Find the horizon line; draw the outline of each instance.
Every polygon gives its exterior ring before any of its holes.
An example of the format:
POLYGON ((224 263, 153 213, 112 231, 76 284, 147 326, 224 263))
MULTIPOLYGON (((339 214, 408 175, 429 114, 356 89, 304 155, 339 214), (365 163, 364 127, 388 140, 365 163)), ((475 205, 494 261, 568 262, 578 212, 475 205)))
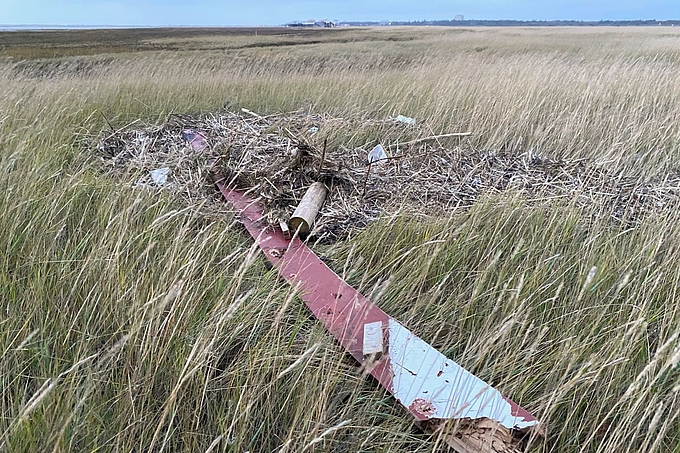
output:
MULTIPOLYGON (((12 24, 0 24, 0 29, 10 29, 14 28, 26 30, 47 29, 67 29, 71 28, 88 29, 118 29, 141 28, 248 28, 285 27, 290 24, 300 23, 304 21, 290 21, 285 23, 275 24, 259 24, 255 25, 235 24, 161 24, 152 25, 132 24, 50 24, 34 23, 12 24)), ((590 20, 568 19, 480 19, 468 18, 460 20, 450 19, 440 19, 384 20, 333 20, 339 24, 358 23, 383 24, 403 24, 425 22, 448 22, 464 24, 466 22, 500 22, 539 23, 543 22, 550 23, 560 22, 581 23, 592 23, 615 22, 621 23, 632 22, 678 22, 680 19, 604 19, 590 20)))

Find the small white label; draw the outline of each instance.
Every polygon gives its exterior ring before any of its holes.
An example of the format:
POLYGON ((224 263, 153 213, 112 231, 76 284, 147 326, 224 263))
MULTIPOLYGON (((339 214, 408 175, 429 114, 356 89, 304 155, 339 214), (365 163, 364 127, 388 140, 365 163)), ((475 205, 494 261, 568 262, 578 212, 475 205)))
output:
POLYGON ((375 353, 381 353, 383 350, 382 321, 376 321, 378 322, 368 323, 364 325, 363 348, 363 355, 369 355, 375 353))

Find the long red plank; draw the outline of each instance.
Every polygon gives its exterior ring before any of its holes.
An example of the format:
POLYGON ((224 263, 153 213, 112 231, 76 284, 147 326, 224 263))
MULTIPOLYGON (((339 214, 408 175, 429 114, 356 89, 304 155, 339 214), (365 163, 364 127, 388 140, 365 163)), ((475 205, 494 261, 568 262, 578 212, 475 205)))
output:
POLYGON ((459 452, 512 452, 524 450, 530 437, 541 437, 544 430, 535 417, 492 387, 440 353, 387 314, 340 278, 298 238, 287 240, 278 228, 268 226, 263 220, 263 209, 257 201, 218 182, 218 187, 227 201, 239 211, 240 220, 260 247, 267 258, 290 284, 299 288, 299 295, 306 305, 345 349, 427 429, 434 431, 448 427, 454 422, 455 430, 446 435, 446 441, 459 452))

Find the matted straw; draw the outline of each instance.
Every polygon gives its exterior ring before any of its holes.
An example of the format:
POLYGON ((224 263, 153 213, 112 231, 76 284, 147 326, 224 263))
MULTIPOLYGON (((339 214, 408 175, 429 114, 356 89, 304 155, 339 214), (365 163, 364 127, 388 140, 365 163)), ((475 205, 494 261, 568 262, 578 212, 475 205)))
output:
POLYGON ((325 115, 292 114, 263 117, 249 111, 242 114, 228 112, 197 117, 173 115, 161 126, 125 129, 104 134, 98 145, 112 171, 137 172, 137 186, 154 186, 148 172, 167 167, 170 171, 167 190, 171 190, 195 205, 217 197, 211 174, 219 174, 235 186, 261 198, 267 211, 267 221, 274 225, 287 221, 308 187, 317 180, 323 182, 330 191, 311 234, 312 238, 331 242, 356 232, 381 216, 393 214, 396 210, 413 215, 444 216, 455 210, 468 208, 484 193, 511 191, 520 193, 528 200, 564 199, 588 210, 590 216, 608 216, 620 221, 636 223, 651 213, 676 208, 680 191, 680 177, 668 174, 648 182, 616 174, 584 161, 551 159, 532 152, 495 152, 472 149, 464 143, 449 147, 441 146, 439 140, 423 138, 426 129, 403 124, 393 119, 382 121, 350 121, 325 115), (357 129, 374 138, 361 147, 330 146, 324 154, 321 137, 357 134, 357 129), (387 159, 369 164, 367 156, 372 146, 388 135, 393 141, 403 136, 407 144, 384 146, 392 152, 387 159), (208 145, 198 152, 187 142, 187 131, 200 134, 208 145))

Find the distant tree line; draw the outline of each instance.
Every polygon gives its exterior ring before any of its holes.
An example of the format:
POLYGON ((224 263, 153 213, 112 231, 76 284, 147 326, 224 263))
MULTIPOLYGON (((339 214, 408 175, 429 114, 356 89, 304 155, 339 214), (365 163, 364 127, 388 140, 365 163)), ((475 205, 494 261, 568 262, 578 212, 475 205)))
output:
POLYGON ((584 27, 602 26, 680 26, 680 20, 635 20, 617 21, 613 20, 591 21, 558 20, 552 21, 530 21, 508 20, 423 20, 419 21, 389 21, 391 22, 352 21, 340 22, 339 25, 358 26, 456 26, 491 26, 506 27, 519 26, 523 27, 530 26, 586 26, 584 27))

